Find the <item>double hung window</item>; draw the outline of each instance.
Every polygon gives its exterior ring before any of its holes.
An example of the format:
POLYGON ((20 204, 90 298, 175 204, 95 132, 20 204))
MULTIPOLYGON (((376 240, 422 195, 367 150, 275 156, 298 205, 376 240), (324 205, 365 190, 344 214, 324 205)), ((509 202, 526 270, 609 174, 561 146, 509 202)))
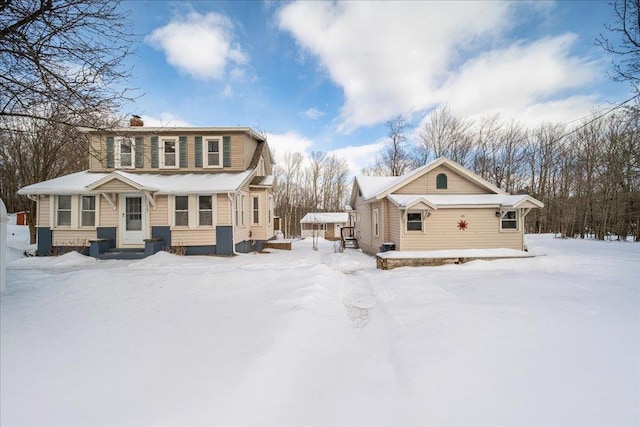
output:
POLYGON ((176 138, 172 139, 162 139, 162 166, 166 168, 173 168, 177 167, 177 154, 178 143, 176 138))
POLYGON ((174 209, 175 215, 175 226, 189 226, 189 196, 175 196, 175 205, 174 209))
POLYGON ((96 208, 95 201, 96 203, 95 196, 81 196, 81 227, 94 227, 95 225, 96 208))
POLYGON ((198 196, 198 222, 199 226, 209 226, 213 225, 213 213, 212 196, 198 196))
POLYGON ((119 167, 124 168, 129 168, 133 167, 133 142, 131 138, 124 138, 120 140, 118 148, 119 148, 119 167))
POLYGON ((259 198, 257 197, 253 197, 252 200, 252 223, 255 224, 259 224, 259 198))
POLYGON ((407 213, 407 231, 422 231, 423 224, 422 217, 422 213, 407 213))
POLYGON ((71 226, 71 195, 61 195, 57 197, 56 222, 56 226, 71 226))
POLYGON ((501 230, 517 230, 518 228, 517 211, 513 210, 509 210, 502 213, 501 220, 501 230))
POLYGON ((205 166, 210 167, 217 167, 221 166, 220 161, 220 141, 217 139, 205 139, 205 166))

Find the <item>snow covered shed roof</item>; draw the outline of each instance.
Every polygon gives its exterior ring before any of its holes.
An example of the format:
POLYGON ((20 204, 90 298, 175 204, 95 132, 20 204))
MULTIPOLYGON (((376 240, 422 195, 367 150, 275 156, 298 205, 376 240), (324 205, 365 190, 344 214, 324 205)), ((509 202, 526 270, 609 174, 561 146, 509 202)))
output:
POLYGON ((142 191, 147 191, 159 194, 190 194, 199 192, 214 193, 224 193, 233 192, 243 185, 246 180, 250 178, 253 171, 250 170, 238 173, 192 174, 174 174, 168 175, 143 173, 131 173, 120 171, 109 173, 97 173, 85 171, 72 174, 35 184, 27 186, 17 192, 22 195, 55 194, 92 194, 100 191, 101 186, 114 180, 123 182, 135 189, 142 191))
POLYGON ((301 219, 300 223, 347 223, 349 219, 349 214, 345 212, 339 212, 335 213, 308 213, 301 219))

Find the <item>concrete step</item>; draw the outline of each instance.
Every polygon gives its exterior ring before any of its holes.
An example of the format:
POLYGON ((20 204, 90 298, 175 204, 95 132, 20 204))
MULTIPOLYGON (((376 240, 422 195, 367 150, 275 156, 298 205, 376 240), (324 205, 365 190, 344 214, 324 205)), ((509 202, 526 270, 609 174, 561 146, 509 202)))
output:
POLYGON ((145 258, 145 253, 143 248, 114 248, 108 250, 104 253, 98 256, 97 258, 103 260, 132 260, 141 259, 145 258))

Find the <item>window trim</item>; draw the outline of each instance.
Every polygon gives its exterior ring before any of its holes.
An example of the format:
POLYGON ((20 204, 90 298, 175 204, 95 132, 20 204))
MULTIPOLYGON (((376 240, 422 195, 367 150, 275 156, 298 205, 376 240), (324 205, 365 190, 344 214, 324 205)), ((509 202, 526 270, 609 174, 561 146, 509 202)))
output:
POLYGON ((57 195, 55 205, 55 228, 70 228, 73 223, 73 195, 57 195), (69 212, 69 224, 59 224, 59 213, 62 212, 69 212), (60 208, 60 197, 69 197, 69 208, 62 210, 60 208))
POLYGON ((436 190, 444 190, 448 189, 448 176, 444 173, 439 173, 436 177, 436 190), (441 185, 441 179, 443 180, 442 183, 444 185, 441 185))
POLYGON ((135 169, 135 138, 131 137, 122 136, 114 138, 114 152, 115 150, 114 159, 114 169, 135 169), (131 157, 131 164, 128 166, 122 166, 122 157, 121 145, 125 140, 129 141, 131 145, 131 152, 129 153, 131 157))
POLYGON ((214 201, 214 195, 210 194, 199 194, 196 196, 197 210, 197 226, 201 228, 213 228, 215 225, 214 214, 215 210, 214 201), (200 208, 200 197, 209 197, 211 200, 211 210, 204 209, 204 210, 200 208), (201 219, 200 212, 211 212, 211 224, 202 224, 201 219))
POLYGON ((379 208, 374 208, 373 213, 373 219, 372 223, 373 227, 373 231, 374 237, 379 237, 380 235, 379 212, 379 208))
POLYGON ((180 138, 177 136, 160 136, 159 139, 158 149, 159 151, 159 169, 179 169, 180 165, 180 138), (175 165, 171 165, 167 166, 165 163, 165 143, 171 141, 175 143, 175 160, 174 158, 175 165))
POLYGON ((79 207, 80 211, 79 220, 79 224, 80 228, 90 229, 94 229, 97 227, 98 209, 98 202, 99 198, 95 195, 89 194, 91 195, 79 195, 79 207), (93 210, 85 210, 84 208, 83 201, 85 197, 92 197, 94 201, 93 204, 93 210), (85 212, 93 212, 93 225, 85 225, 83 220, 85 212))
POLYGON ((215 136, 202 136, 202 155, 203 157, 202 162, 204 168, 223 168, 223 158, 222 142, 221 137, 215 136), (211 141, 218 141, 218 164, 209 164, 209 159, 208 142, 211 141))
POLYGON ((260 220, 260 200, 259 196, 252 196, 251 199, 251 208, 252 216, 251 221, 252 219, 252 225, 260 225, 261 221, 260 220))
POLYGON ((520 232, 520 221, 518 209, 508 209, 501 211, 500 220, 500 232, 520 232), (515 222, 516 226, 515 228, 507 228, 503 227, 504 221, 515 222), (515 212, 515 219, 505 219, 506 215, 511 212, 515 212))
POLYGON ((190 197, 187 195, 174 195, 173 198, 173 216, 172 214, 173 222, 172 220, 173 227, 180 228, 189 228, 190 220, 190 216, 189 201, 190 197), (179 226, 177 223, 177 212, 187 212, 187 224, 185 225, 180 224, 179 226), (178 210, 177 207, 177 197, 182 197, 186 198, 187 202, 187 210, 182 209, 178 210))
POLYGON ((405 231, 408 233, 424 233, 425 230, 424 221, 426 215, 423 212, 419 211, 408 211, 406 215, 405 226, 405 231), (413 223, 418 223, 418 221, 413 221, 409 221, 409 215, 420 215, 420 229, 418 230, 410 230, 408 226, 410 222, 413 223))

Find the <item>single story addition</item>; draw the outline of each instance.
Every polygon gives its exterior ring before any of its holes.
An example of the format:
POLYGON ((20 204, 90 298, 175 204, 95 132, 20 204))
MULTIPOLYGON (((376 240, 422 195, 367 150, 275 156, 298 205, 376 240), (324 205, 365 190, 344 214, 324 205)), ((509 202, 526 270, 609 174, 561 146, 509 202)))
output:
POLYGON ((327 240, 341 240, 341 228, 347 226, 349 223, 349 213, 345 212, 314 212, 312 213, 307 213, 301 220, 301 230, 303 238, 316 236, 324 238, 327 240))
POLYGON ((399 177, 357 176, 354 180, 350 202, 356 213, 355 231, 359 246, 367 253, 375 254, 384 250, 394 250, 403 252, 503 248, 524 251, 524 219, 531 209, 542 208, 543 203, 528 195, 510 195, 450 159, 443 157, 399 177))

